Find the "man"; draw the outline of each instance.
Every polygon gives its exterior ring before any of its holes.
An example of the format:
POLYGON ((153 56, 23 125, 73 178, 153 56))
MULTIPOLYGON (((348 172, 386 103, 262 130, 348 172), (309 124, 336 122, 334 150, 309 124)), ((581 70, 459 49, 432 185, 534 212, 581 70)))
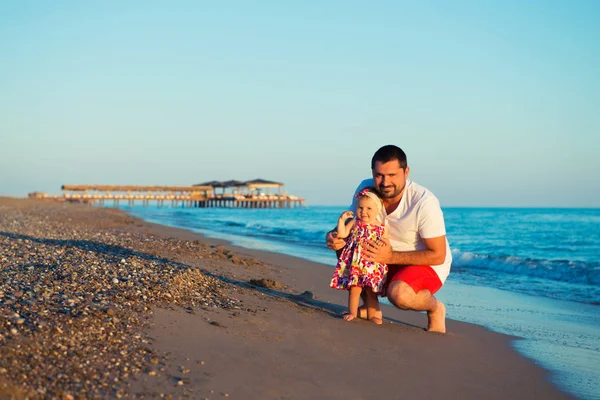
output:
MULTIPOLYGON (((384 204, 378 219, 384 223, 389 237, 381 242, 369 242, 364 248, 364 256, 369 260, 388 264, 389 272, 386 281, 388 300, 398 308, 419 311, 426 311, 428 318, 428 331, 445 333, 445 305, 433 296, 442 286, 450 271, 452 257, 446 237, 443 215, 438 200, 430 191, 408 179, 410 169, 407 164, 406 154, 398 146, 388 145, 377 150, 372 159, 371 164, 373 178, 362 181, 356 192, 370 186, 378 192, 384 204)), ((344 247, 346 241, 335 237, 335 229, 327 234, 326 240, 328 248, 338 251, 344 247)), ((363 306, 360 311, 361 319, 367 316, 363 306)), ((356 210, 354 200, 352 209, 356 210)))

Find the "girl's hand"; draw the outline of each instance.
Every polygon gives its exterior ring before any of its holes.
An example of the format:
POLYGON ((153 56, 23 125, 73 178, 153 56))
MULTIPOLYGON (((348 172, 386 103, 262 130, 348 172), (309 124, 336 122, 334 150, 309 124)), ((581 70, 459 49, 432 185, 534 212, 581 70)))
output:
POLYGON ((344 222, 348 219, 354 218, 354 215, 352 211, 344 211, 346 212, 342 213, 338 220, 344 222))

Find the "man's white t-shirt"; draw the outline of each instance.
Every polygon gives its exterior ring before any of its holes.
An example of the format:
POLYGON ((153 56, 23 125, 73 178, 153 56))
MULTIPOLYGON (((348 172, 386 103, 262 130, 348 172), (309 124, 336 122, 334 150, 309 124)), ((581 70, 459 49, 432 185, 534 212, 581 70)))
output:
MULTIPOLYGON (((432 192, 408 179, 399 206, 389 216, 383 206, 377 220, 384 224, 394 251, 411 251, 427 249, 423 239, 432 238, 446 235, 443 214, 438 200, 432 192)), ((450 272, 452 257, 447 238, 446 240, 446 257, 443 264, 431 266, 437 274, 443 284, 450 272)), ((374 186, 373 179, 366 179, 360 183, 354 195, 364 188, 374 186)), ((354 196, 351 209, 356 213, 356 198, 354 196)))

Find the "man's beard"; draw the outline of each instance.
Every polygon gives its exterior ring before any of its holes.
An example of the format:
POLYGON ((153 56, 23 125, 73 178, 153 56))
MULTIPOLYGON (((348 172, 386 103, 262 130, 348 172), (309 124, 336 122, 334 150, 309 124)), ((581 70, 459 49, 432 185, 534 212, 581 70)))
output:
POLYGON ((379 194, 382 198, 393 198, 399 195, 404 189, 406 185, 406 182, 402 187, 398 189, 395 185, 383 186, 376 187, 379 194), (395 189, 391 192, 384 192, 383 189, 386 188, 393 188, 395 189))

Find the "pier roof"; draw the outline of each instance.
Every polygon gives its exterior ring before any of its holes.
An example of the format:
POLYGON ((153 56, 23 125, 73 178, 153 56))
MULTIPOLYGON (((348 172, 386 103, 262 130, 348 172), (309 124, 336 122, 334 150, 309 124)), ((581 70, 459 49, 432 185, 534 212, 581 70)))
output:
POLYGON ((218 188, 225 187, 224 184, 224 182, 215 180, 211 180, 213 181, 209 181, 202 183, 193 185, 194 187, 199 186, 210 186, 214 188, 218 188))
POLYGON ((68 191, 86 191, 90 190, 94 191, 148 191, 159 192, 163 191, 182 192, 212 191, 212 186, 199 185, 195 186, 152 186, 130 185, 62 185, 61 189, 68 191))
POLYGON ((225 188, 226 187, 242 187, 246 186, 246 182, 241 181, 237 180, 227 180, 229 181, 222 182, 225 188))
POLYGON ((214 180, 195 185, 194 186, 202 185, 205 186, 210 186, 214 188, 242 187, 248 187, 252 188, 261 187, 280 187, 284 185, 283 183, 257 178, 257 179, 246 181, 233 180, 223 181, 218 181, 214 180))
POLYGON ((283 183, 258 178, 253 180, 247 181, 245 182, 246 186, 251 187, 280 187, 284 185, 283 183))

